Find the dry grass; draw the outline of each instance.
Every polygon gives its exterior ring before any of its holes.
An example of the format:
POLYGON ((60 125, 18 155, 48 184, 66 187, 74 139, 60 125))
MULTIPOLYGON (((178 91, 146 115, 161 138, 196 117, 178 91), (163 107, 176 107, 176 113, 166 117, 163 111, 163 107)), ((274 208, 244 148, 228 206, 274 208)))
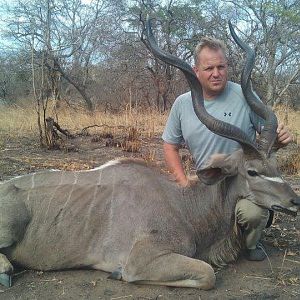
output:
POLYGON ((6 135, 15 137, 31 135, 37 131, 37 117, 35 112, 33 108, 24 108, 16 106, 9 107, 1 107, 0 112, 0 136, 6 135))
MULTIPOLYGON (((127 147, 139 148, 138 138, 134 139, 130 135, 130 131, 135 132, 136 137, 153 137, 161 134, 165 125, 168 113, 161 114, 154 110, 138 111, 133 109, 124 111, 118 114, 112 113, 104 113, 100 111, 89 113, 82 109, 73 109, 69 107, 65 107, 56 112, 52 108, 48 109, 49 115, 55 119, 62 128, 67 129, 72 133, 82 133, 82 128, 90 127, 84 132, 93 135, 108 135, 119 136, 117 135, 128 136, 127 147), (137 145, 133 145, 133 141, 137 141, 137 145)), ((0 148, 4 141, 2 140, 12 137, 38 137, 37 116, 33 105, 29 105, 25 108, 20 106, 5 107, 0 110, 0 148)), ((295 137, 295 141, 300 144, 300 112, 296 112, 289 109, 284 106, 280 106, 276 108, 276 113, 280 121, 288 125, 295 137)), ((293 154, 291 161, 296 163, 299 162, 300 154, 293 154)), ((299 170, 300 166, 291 166, 299 170)))
POLYGON ((281 171, 282 172, 287 175, 295 175, 299 174, 300 170, 300 150, 299 146, 292 149, 287 153, 284 155, 282 155, 280 161, 278 161, 279 163, 279 167, 281 171))
MULTIPOLYGON (((140 111, 132 109, 117 114, 109 113, 104 113, 101 111, 96 111, 92 113, 88 113, 82 109, 74 109, 65 107, 57 112, 58 122, 61 126, 68 129, 73 132, 77 132, 86 127, 97 124, 98 125, 105 125, 116 130, 120 127, 132 127, 142 132, 143 136, 151 137, 156 134, 160 134, 164 128, 168 113, 161 114, 154 110, 140 111)), ((30 105, 25 108, 20 106, 2 107, 0 111, 0 132, 14 136, 25 136, 37 133, 37 116, 33 105, 30 105)), ((280 122, 285 123, 298 140, 298 145, 300 141, 300 112, 297 112, 283 106, 276 107, 276 113, 280 122)), ((50 109, 49 115, 53 117, 56 114, 50 109)), ((95 128, 89 133, 95 133, 92 131, 99 131, 99 128, 95 128)))
POLYGON ((284 155, 281 155, 279 162, 280 170, 285 174, 290 175, 294 175, 299 174, 300 170, 300 147, 299 149, 300 141, 300 112, 293 111, 287 106, 282 105, 277 107, 275 111, 279 121, 287 125, 293 135, 296 145, 293 147, 289 147, 289 151, 283 151, 284 155))
MULTIPOLYGON (((141 112, 130 110, 118 114, 106 113, 99 111, 89 113, 81 109, 65 109, 67 108, 57 111, 55 119, 63 129, 67 129, 72 133, 77 133, 81 132, 83 128, 91 126, 87 131, 91 134, 96 134, 108 132, 116 134, 121 130, 133 128, 145 137, 152 137, 158 133, 161 133, 166 122, 167 114, 160 114, 153 110, 141 112)), ((37 120, 37 116, 34 107, 23 108, 19 106, 13 106, 0 109, 0 136, 9 136, 13 137, 30 136, 38 135, 37 120)), ((49 115, 53 117, 54 113, 49 115)))
POLYGON ((288 127, 292 133, 293 133, 295 142, 299 145, 300 143, 300 112, 298 111, 291 110, 290 108, 283 105, 277 107, 276 108, 275 112, 279 120, 279 122, 281 122, 288 126, 288 127))

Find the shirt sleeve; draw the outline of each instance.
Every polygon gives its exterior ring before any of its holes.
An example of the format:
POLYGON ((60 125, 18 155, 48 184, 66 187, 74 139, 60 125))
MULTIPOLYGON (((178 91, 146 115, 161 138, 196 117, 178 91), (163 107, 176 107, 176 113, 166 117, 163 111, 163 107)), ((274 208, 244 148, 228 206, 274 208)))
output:
POLYGON ((182 144, 184 141, 182 133, 181 122, 181 102, 179 98, 177 98, 174 103, 172 107, 163 133, 162 138, 166 143, 175 144, 182 144))

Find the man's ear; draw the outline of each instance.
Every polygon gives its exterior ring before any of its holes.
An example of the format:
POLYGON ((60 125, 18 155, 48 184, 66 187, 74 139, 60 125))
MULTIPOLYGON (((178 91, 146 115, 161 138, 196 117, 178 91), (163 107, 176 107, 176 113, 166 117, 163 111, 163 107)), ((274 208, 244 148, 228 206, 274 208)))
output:
POLYGON ((192 67, 194 72, 195 72, 196 75, 198 71, 198 69, 196 65, 195 65, 192 67))
POLYGON ((206 184, 211 185, 223 180, 224 179, 229 176, 233 176, 237 174, 238 168, 238 163, 242 162, 240 156, 242 152, 239 150, 229 155, 223 154, 215 154, 211 156, 202 169, 197 170, 197 174, 200 180, 206 184))

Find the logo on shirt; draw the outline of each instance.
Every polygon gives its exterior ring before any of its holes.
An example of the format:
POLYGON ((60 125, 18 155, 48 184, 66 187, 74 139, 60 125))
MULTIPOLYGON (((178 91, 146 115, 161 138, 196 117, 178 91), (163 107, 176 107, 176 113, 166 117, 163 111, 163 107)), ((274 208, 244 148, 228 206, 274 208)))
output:
POLYGON ((224 112, 224 117, 231 117, 232 116, 232 112, 224 112))

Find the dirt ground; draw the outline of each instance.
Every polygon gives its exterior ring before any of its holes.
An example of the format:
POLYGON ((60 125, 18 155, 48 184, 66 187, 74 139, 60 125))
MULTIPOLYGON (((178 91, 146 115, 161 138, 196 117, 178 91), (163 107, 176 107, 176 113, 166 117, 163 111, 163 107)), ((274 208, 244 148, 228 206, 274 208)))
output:
MULTIPOLYGON (((25 299, 31 300, 38 299, 130 299, 153 299, 255 299, 300 299, 300 217, 293 218, 289 216, 278 214, 272 227, 267 230, 263 240, 268 254, 268 259, 262 262, 249 262, 242 258, 235 263, 221 270, 216 270, 217 280, 215 290, 205 291, 189 288, 175 288, 129 284, 124 282, 108 279, 108 273, 92 270, 71 270, 56 272, 43 272, 28 270, 17 270, 13 277, 13 285, 10 289, 0 285, 0 300, 25 299)), ((159 166, 163 167, 160 137, 143 139, 140 151, 134 154, 125 152, 120 148, 106 147, 106 140, 101 138, 92 140, 91 136, 82 136, 70 141, 72 151, 64 151, 58 150, 52 151, 40 148, 37 140, 23 138, 18 140, 7 137, 0 145, 0 180, 6 180, 14 176, 28 173, 47 168, 66 169, 78 170, 96 167, 113 158, 124 156, 133 156, 159 160, 159 166)), ((300 178, 290 176, 286 178, 298 193, 300 189, 300 178)))

